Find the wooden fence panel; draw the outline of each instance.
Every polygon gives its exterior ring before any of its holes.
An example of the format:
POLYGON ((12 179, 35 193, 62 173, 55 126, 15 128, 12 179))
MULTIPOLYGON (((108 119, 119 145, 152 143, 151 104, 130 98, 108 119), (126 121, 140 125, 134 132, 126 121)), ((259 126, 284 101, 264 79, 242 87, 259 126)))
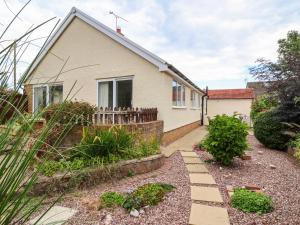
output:
POLYGON ((158 112, 157 108, 116 108, 102 108, 102 107, 92 116, 94 117, 90 120, 95 124, 126 124, 139 123, 155 121, 157 120, 157 116, 158 112))

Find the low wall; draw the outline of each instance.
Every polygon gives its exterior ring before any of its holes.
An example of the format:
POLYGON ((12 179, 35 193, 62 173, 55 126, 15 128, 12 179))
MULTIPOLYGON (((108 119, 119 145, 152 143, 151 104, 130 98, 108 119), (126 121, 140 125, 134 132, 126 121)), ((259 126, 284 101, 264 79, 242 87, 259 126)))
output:
POLYGON ((119 163, 105 167, 92 168, 88 168, 78 171, 72 173, 55 175, 54 177, 40 177, 37 182, 33 187, 31 191, 31 195, 37 196, 38 195, 45 195, 43 194, 52 195, 56 194, 59 192, 67 191, 76 188, 85 188, 102 183, 102 182, 113 179, 119 179, 128 176, 129 173, 136 175, 139 174, 147 173, 160 168, 165 162, 165 158, 163 154, 158 154, 160 155, 155 155, 141 159, 137 159, 119 162, 119 163))
POLYGON ((163 136, 161 143, 164 147, 165 146, 175 141, 193 130, 199 127, 201 123, 199 119, 199 121, 194 122, 178 128, 164 133, 163 136))
MULTIPOLYGON (((122 124, 121 126, 125 128, 127 130, 131 132, 136 133, 145 139, 158 138, 156 139, 161 140, 163 136, 163 121, 159 120, 157 121, 147 122, 143 123, 127 124, 122 124)), ((82 134, 83 126, 75 126, 67 135, 62 141, 60 147, 72 147, 77 144, 79 144, 82 138, 82 134)), ((112 127, 112 125, 96 125, 92 126, 89 126, 89 129, 108 129, 112 127)))

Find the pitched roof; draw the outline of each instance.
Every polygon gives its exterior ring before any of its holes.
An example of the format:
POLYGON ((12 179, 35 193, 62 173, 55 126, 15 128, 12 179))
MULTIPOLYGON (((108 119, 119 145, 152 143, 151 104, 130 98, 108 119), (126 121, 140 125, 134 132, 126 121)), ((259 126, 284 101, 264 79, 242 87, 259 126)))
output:
POLYGON ((254 94, 253 89, 249 88, 244 88, 246 89, 224 89, 212 90, 208 90, 208 95, 209 99, 252 99, 254 98, 254 94))
POLYGON ((105 34, 117 42, 121 44, 142 57, 154 65, 158 67, 159 71, 168 73, 181 79, 182 81, 187 83, 196 89, 204 93, 206 93, 201 89, 182 73, 172 65, 167 62, 156 55, 149 51, 122 35, 105 25, 90 16, 78 9, 73 6, 71 10, 51 37, 47 42, 41 52, 36 59, 29 71, 29 76, 39 64, 46 55, 48 51, 54 44, 65 30, 75 17, 79 18, 85 22, 99 31, 105 34))

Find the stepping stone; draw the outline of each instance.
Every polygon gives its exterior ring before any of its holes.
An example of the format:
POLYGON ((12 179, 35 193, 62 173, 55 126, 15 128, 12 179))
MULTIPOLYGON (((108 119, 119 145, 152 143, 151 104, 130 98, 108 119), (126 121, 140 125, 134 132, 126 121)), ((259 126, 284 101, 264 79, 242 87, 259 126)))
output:
MULTIPOLYGON (((75 214, 78 211, 70 208, 58 206, 54 206, 46 213, 40 221, 36 223, 37 225, 41 225, 52 224, 61 225, 63 224, 75 214)), ((31 219, 30 224, 36 224, 34 223, 38 220, 43 213, 41 214, 32 220, 31 219)))
POLYGON ((186 165, 188 172, 193 173, 208 173, 208 171, 206 167, 204 165, 200 164, 186 164, 186 165))
POLYGON ((191 173, 190 175, 189 173, 190 181, 191 183, 198 184, 216 184, 216 183, 213 177, 209 174, 195 173, 191 173))
POLYGON ((214 187, 207 187, 195 186, 191 186, 191 198, 192 200, 205 201, 222 203, 223 201, 223 200, 218 188, 214 187))
POLYGON ((195 152, 189 151, 182 151, 180 152, 183 157, 195 157, 199 158, 199 157, 195 152))
POLYGON ((202 164, 203 162, 200 158, 190 157, 183 157, 184 162, 187 164, 202 164))
POLYGON ((196 225, 230 225, 228 214, 226 209, 224 208, 199 204, 192 203, 190 218, 189 220, 189 224, 196 225))

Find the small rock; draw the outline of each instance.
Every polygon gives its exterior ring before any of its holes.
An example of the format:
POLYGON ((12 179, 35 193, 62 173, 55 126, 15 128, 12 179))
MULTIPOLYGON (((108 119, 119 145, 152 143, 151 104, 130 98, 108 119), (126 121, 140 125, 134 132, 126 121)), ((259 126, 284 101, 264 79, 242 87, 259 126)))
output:
POLYGON ((139 212, 139 214, 144 214, 146 212, 142 209, 140 209, 139 212))
POLYGON ((110 225, 112 221, 112 217, 111 214, 107 214, 104 219, 104 224, 106 225, 110 225))
POLYGON ((261 162, 257 162, 258 165, 262 165, 262 163, 261 162))
POLYGON ((272 164, 270 164, 270 168, 272 169, 276 169, 276 166, 272 164))
POLYGON ((136 209, 132 209, 130 212, 130 215, 134 217, 139 217, 139 213, 136 209))
POLYGON ((218 168, 221 170, 224 168, 220 167, 218 168))
POLYGON ((258 154, 262 155, 264 153, 262 151, 258 151, 258 154))

